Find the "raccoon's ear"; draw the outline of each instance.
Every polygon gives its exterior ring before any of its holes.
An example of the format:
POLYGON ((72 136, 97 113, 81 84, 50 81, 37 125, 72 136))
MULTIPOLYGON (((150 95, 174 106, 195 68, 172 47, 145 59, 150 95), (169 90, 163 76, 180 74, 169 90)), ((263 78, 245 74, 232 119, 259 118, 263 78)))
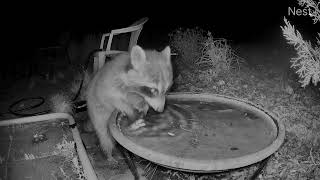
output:
POLYGON ((131 59, 131 64, 133 65, 134 69, 139 69, 146 61, 146 55, 144 51, 140 46, 137 45, 132 47, 130 55, 131 59))
POLYGON ((162 53, 166 58, 169 64, 170 62, 171 64, 170 58, 171 60, 171 50, 169 46, 167 46, 162 52, 162 53))

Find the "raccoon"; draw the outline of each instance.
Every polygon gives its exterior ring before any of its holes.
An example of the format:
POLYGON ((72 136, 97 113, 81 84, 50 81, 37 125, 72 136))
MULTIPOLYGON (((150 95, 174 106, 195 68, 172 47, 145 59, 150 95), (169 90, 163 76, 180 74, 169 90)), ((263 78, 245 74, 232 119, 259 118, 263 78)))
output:
POLYGON ((112 137, 109 133, 108 124, 111 114, 114 110, 118 110, 129 117, 129 119, 136 119, 139 113, 145 115, 151 106, 155 111, 162 112, 165 104, 165 95, 171 86, 173 77, 171 61, 171 51, 169 46, 160 52, 155 50, 146 50, 137 45, 136 44, 129 53, 125 53, 117 56, 112 60, 107 62, 94 76, 88 84, 86 98, 89 117, 99 140, 102 149, 110 161, 116 161, 112 156, 112 151, 114 148, 114 141, 112 137))

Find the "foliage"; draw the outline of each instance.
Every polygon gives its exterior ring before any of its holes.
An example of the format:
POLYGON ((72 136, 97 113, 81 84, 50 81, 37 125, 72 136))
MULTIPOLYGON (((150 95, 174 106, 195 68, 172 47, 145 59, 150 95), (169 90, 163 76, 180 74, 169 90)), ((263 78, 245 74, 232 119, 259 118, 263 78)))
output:
POLYGON ((186 65, 190 68, 194 68, 196 62, 201 56, 203 45, 202 43, 206 40, 205 31, 202 29, 197 27, 192 29, 186 28, 187 29, 180 28, 176 30, 175 30, 169 34, 170 42, 170 44, 174 51, 176 51, 181 58, 182 63, 186 65))
MULTIPOLYGON (((302 87, 306 87, 311 82, 316 86, 320 79, 320 33, 318 33, 317 44, 314 48, 311 43, 312 42, 305 41, 299 31, 295 29, 295 27, 284 17, 285 26, 280 26, 282 30, 284 36, 290 45, 294 46, 297 53, 297 57, 291 59, 291 67, 295 69, 297 74, 299 75, 300 81, 302 87)), ((320 21, 320 12, 318 8, 320 2, 316 3, 311 0, 298 0, 299 6, 306 6, 306 8, 309 8, 309 16, 313 19, 314 23, 320 21)))
POLYGON ((215 72, 217 76, 220 72, 224 72, 229 71, 232 66, 235 62, 239 65, 239 61, 240 59, 235 53, 231 47, 228 43, 226 39, 221 38, 217 39, 213 38, 211 33, 209 31, 207 37, 207 38, 203 44, 204 46, 202 50, 201 56, 196 63, 196 65, 209 67, 211 71, 215 72))
POLYGON ((232 68, 234 64, 239 63, 240 58, 236 55, 226 39, 220 38, 214 38, 210 31, 205 31, 197 27, 193 29, 183 29, 181 28, 169 34, 170 38, 170 43, 173 49, 177 52, 180 57, 181 64, 186 65, 194 70, 200 70, 200 76, 207 81, 211 81, 213 77, 216 77, 223 72, 228 72, 232 68))
MULTIPOLYGON (((289 21, 285 18, 284 19, 286 26, 282 27, 281 28, 283 32, 283 34, 287 40, 289 44, 294 46, 298 56, 294 58, 291 59, 292 67, 297 69, 296 73, 298 74, 301 80, 299 81, 303 84, 300 86, 304 87, 307 86, 310 82, 311 80, 314 85, 316 85, 320 80, 320 42, 318 38, 317 42, 318 46, 314 47, 313 48, 311 43, 304 40, 301 35, 299 31, 295 30, 295 27, 291 25, 289 21)), ((318 33, 319 38, 320 38, 320 33, 318 33)))
POLYGON ((319 21, 320 23, 320 11, 318 7, 319 7, 320 3, 320 0, 317 4, 315 1, 311 0, 298 0, 298 4, 303 7, 305 6, 305 7, 309 9, 309 15, 312 19, 313 17, 313 22, 314 24, 318 22, 319 21))

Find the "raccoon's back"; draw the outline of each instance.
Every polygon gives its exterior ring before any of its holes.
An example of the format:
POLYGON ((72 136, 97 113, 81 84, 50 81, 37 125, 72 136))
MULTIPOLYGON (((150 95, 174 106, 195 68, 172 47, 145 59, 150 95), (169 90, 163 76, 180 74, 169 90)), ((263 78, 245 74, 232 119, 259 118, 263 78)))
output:
POLYGON ((113 60, 106 62, 104 66, 97 72, 96 73, 93 78, 89 83, 87 91, 87 101, 92 101, 96 102, 105 103, 105 101, 109 101, 110 104, 115 99, 119 99, 123 97, 123 93, 120 91, 119 86, 119 79, 122 73, 125 73, 126 69, 130 64, 130 58, 128 54, 121 54, 113 59, 113 60), (100 102, 102 99, 104 102, 100 102))

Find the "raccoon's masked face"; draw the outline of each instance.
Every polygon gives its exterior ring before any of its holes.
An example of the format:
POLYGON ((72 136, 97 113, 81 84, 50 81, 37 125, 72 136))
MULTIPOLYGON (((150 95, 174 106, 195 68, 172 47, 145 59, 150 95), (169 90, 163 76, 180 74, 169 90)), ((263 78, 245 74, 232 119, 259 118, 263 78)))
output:
POLYGON ((168 90, 171 86, 173 77, 172 72, 171 57, 170 46, 166 47, 163 51, 159 52, 155 51, 146 51, 138 46, 134 46, 131 51, 130 55, 132 67, 128 72, 127 80, 129 81, 128 85, 133 87, 134 91, 143 97, 148 104, 155 110, 159 112, 163 111, 165 103, 165 95, 168 90))

